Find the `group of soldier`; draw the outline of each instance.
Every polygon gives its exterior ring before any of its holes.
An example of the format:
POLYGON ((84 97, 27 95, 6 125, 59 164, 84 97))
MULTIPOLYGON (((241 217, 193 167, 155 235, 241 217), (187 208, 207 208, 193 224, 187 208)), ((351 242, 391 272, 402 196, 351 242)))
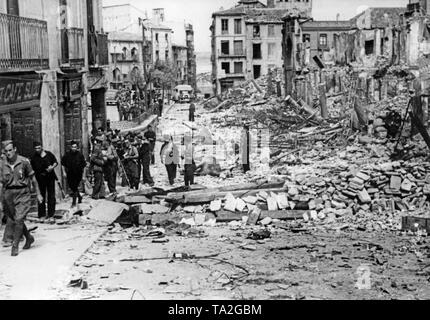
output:
MULTIPOLYGON (((34 242, 34 238, 30 233, 25 223, 26 218, 32 207, 32 193, 36 193, 38 204, 38 213, 39 219, 53 221, 56 210, 55 184, 58 180, 55 170, 59 164, 54 154, 44 149, 41 143, 34 143, 34 154, 30 160, 18 154, 14 141, 5 141, 2 145, 2 153, 0 161, 0 188, 1 192, 0 211, 0 227, 5 215, 6 221, 6 226, 3 237, 3 247, 12 247, 11 255, 16 257, 19 253, 19 244, 23 235, 26 241, 23 249, 29 249, 34 242)), ((79 148, 79 143, 72 141, 70 145, 70 149, 61 159, 68 185, 71 191, 72 201, 72 208, 83 201, 79 188, 84 177, 85 169, 89 169, 89 174, 93 179, 92 199, 100 199, 105 179, 111 194, 116 194, 117 176, 119 168, 121 169, 127 185, 135 189, 139 188, 141 174, 143 171, 143 183, 150 186, 154 185, 150 170, 150 164, 155 162, 154 149, 157 135, 150 126, 147 132, 137 135, 120 136, 118 132, 109 131, 105 134, 103 129, 99 129, 97 134, 93 138, 93 143, 89 166, 79 148)))
POLYGON ((135 94, 134 94, 132 90, 125 88, 121 88, 116 95, 116 102, 119 115, 121 121, 131 121, 139 117, 143 106, 143 101, 135 94))
POLYGON ((93 137, 93 149, 90 160, 90 169, 93 173, 94 181, 93 193, 92 195, 93 199, 98 199, 101 197, 103 182, 106 181, 111 194, 116 194, 116 180, 119 171, 123 179, 123 185, 137 190, 139 186, 142 174, 143 174, 143 185, 153 186, 154 184, 150 171, 150 165, 155 163, 154 152, 156 140, 156 134, 151 125, 146 132, 137 134, 130 133, 126 135, 120 135, 118 131, 109 130, 105 134, 103 129, 99 129, 97 135, 93 137))

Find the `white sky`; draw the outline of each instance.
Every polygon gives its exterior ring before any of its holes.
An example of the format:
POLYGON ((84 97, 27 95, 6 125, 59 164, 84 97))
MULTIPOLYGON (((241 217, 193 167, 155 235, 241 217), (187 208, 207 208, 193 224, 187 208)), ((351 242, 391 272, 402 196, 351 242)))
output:
MULTIPOLYGON (((151 16, 153 8, 165 8, 166 20, 170 20, 182 22, 185 20, 193 24, 195 33, 196 52, 210 52, 210 33, 209 28, 211 24, 211 17, 213 12, 218 11, 221 7, 227 9, 237 4, 238 0, 103 0, 104 5, 109 5, 129 3, 144 11, 147 10, 149 15, 151 16)), ((336 15, 340 13, 340 19, 348 19, 356 15, 358 8, 363 6, 378 7, 404 7, 410 1, 406 0, 313 0, 314 4, 313 13, 314 20, 332 20, 336 19, 336 15)), ((260 1, 266 4, 266 0, 260 1)))

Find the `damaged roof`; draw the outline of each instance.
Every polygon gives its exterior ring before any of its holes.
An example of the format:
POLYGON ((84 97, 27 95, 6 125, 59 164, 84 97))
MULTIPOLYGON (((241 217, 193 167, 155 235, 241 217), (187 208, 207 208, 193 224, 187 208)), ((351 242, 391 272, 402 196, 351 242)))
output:
POLYGON ((401 14, 404 14, 406 12, 406 8, 402 7, 371 7, 366 10, 358 15, 349 20, 356 25, 358 20, 370 12, 370 29, 377 28, 385 28, 391 24, 395 26, 400 25, 401 18, 401 14))

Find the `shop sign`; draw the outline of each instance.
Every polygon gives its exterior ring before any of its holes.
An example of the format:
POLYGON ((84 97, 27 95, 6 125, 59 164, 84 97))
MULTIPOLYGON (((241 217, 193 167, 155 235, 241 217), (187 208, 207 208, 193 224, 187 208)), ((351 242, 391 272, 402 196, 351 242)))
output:
POLYGON ((9 105, 32 101, 40 99, 40 95, 42 83, 41 79, 18 79, 19 76, 13 76, 18 78, 17 79, 9 78, 0 78, 0 105, 9 105))

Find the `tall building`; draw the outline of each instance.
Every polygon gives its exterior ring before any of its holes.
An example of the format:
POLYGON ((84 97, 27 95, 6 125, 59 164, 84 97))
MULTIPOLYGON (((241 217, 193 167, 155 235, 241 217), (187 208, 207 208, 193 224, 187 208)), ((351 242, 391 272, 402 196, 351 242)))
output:
MULTIPOLYGON (((104 102, 105 86, 105 68, 108 64, 107 57, 107 35, 103 33, 101 0, 45 0, 41 1, 10 0, 0 2, 0 118, 1 124, 0 137, 1 141, 13 139, 20 154, 29 157, 33 154, 33 141, 39 141, 59 158, 69 147, 72 140, 80 142, 85 155, 88 156, 89 144, 88 97, 90 92, 92 103, 92 117, 98 127, 104 124, 105 106, 104 102)), ((58 170, 57 174, 60 178, 62 173, 58 170)))
POLYGON ((290 12, 298 12, 303 16, 310 16, 312 11, 312 1, 268 1, 267 6, 256 0, 241 0, 235 7, 214 13, 211 29, 212 35, 212 53, 211 57, 214 88, 215 93, 219 94, 238 83, 250 79, 256 79, 267 74, 270 69, 281 68, 283 64, 282 55, 282 31, 283 25, 282 18, 290 12))
MULTIPOLYGON (((103 7, 104 22, 107 32, 115 34, 116 42, 120 40, 117 36, 125 35, 125 40, 131 37, 136 40, 140 37, 143 41, 143 29, 139 21, 142 20, 145 27, 145 39, 147 70, 158 61, 170 63, 180 67, 178 68, 176 83, 182 83, 196 78, 189 70, 195 70, 194 41, 192 26, 188 26, 184 23, 180 23, 167 20, 164 8, 156 8, 152 10, 152 14, 150 18, 147 12, 128 4, 103 7), (186 60, 183 60, 184 52, 184 47, 186 50, 186 60)), ((119 71, 111 65, 110 70, 110 78, 119 84, 119 71)), ((143 73, 143 62, 141 61, 140 71, 143 73)), ((124 73, 122 73, 122 77, 124 80, 124 73)), ((137 64, 134 68, 138 68, 137 64)))

